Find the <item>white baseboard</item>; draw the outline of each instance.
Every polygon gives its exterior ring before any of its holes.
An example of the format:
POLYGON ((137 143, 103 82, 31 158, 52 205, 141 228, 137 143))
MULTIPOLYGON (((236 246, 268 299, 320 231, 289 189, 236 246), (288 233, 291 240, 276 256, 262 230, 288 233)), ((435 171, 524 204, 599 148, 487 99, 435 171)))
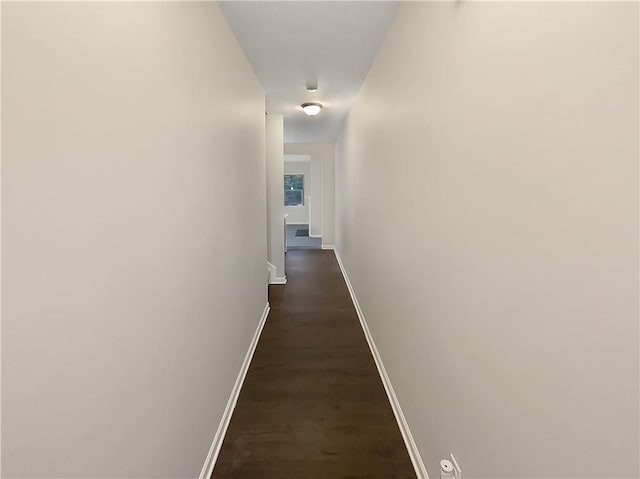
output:
MULTIPOLYGON (((334 250, 335 252, 335 246, 333 245, 328 245, 322 244, 321 247, 322 250, 334 250)), ((337 258, 337 253, 336 256, 337 258)), ((343 274, 344 276, 344 271, 343 274)))
POLYGON ((367 341, 389 400, 393 411, 418 479, 429 479, 427 471, 407 423, 392 385, 384 367, 382 360, 369 329, 367 323, 341 259, 338 253, 333 246, 326 248, 323 244, 322 249, 333 249, 337 260, 350 294, 367 341))
POLYGON ((269 303, 267 303, 264 310, 239 372, 225 409, 199 477, 199 479, 210 479, 219 453, 240 392, 262 331, 270 310, 269 303))
POLYGON ((286 284, 287 280, 286 281, 286 276, 280 277, 277 276, 277 267, 268 261, 267 262, 267 267, 269 274, 268 284, 286 284))

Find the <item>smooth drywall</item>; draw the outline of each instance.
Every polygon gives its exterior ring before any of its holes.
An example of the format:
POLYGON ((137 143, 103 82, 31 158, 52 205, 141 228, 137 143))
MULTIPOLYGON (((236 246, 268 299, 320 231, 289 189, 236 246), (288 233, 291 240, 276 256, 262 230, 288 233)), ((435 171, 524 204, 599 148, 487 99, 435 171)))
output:
POLYGON ((322 237, 322 198, 323 194, 322 189, 322 166, 321 159, 316 155, 311 155, 310 167, 311 173, 311 186, 312 200, 310 204, 309 219, 310 224, 309 227, 310 236, 315 237, 322 237))
POLYGON ((285 239, 284 226, 284 192, 283 185, 284 165, 283 116, 271 114, 266 117, 266 151, 267 173, 267 190, 268 260, 276 269, 271 275, 271 281, 283 281, 285 277, 284 243, 285 239))
POLYGON ((245 355, 266 304, 266 223, 264 94, 215 2, 2 2, 2 308, 2 477, 193 478, 199 475, 245 355))
MULTIPOLYGON (((312 190, 321 192, 320 207, 314 209, 312 204, 311 219, 311 224, 312 233, 322 237, 322 245, 334 245, 334 206, 335 196, 334 163, 335 145, 320 143, 286 143, 285 148, 285 154, 292 155, 307 154, 311 156, 312 167, 312 190)), ((315 205, 318 205, 318 198, 316 194, 315 199, 315 205)))
MULTIPOLYGON (((304 205, 300 206, 284 206, 284 212, 288 215, 287 224, 293 224, 308 225, 310 220, 310 203, 314 201, 313 192, 311 186, 311 161, 284 161, 284 174, 300 174, 304 175, 304 205)), ((284 193, 284 182, 283 184, 283 195, 284 193)))
POLYGON ((402 2, 342 132, 337 149, 337 246, 409 425, 432 479, 439 477, 438 460, 454 453, 466 478, 638 478, 638 466, 638 4, 602 2, 402 2))
POLYGON ((322 149, 321 158, 322 190, 322 246, 334 246, 334 233, 335 227, 334 223, 335 199, 335 145, 331 144, 326 146, 322 149))

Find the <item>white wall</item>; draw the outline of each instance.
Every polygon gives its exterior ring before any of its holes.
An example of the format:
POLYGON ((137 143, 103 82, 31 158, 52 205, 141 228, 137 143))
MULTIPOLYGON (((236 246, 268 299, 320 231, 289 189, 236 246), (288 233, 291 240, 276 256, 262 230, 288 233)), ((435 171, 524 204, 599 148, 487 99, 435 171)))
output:
POLYGON ((316 155, 312 155, 310 164, 311 172, 311 201, 309 205, 310 236, 315 237, 322 237, 322 199, 323 195, 322 188, 322 166, 321 159, 316 155))
POLYGON ((313 200, 313 194, 311 186, 311 164, 309 161, 305 162, 301 161, 284 161, 284 174, 304 174, 304 188, 305 204, 302 206, 284 206, 284 212, 288 215, 287 222, 289 224, 309 224, 310 213, 309 202, 313 200))
POLYGON ((267 234, 268 254, 268 261, 276 268, 271 273, 270 282, 282 282, 285 278, 284 237, 284 193, 283 184, 284 166, 283 115, 269 114, 266 118, 266 151, 267 173, 267 220, 268 230, 267 234))
POLYGON ((334 215, 335 209, 335 144, 324 145, 321 152, 322 190, 322 246, 334 246, 335 241, 334 237, 335 223, 334 215))
POLYGON ((181 2, 78 2, 2 3, 2 244, 2 355, 2 477, 148 477, 198 477, 238 372, 266 303, 265 129, 263 92, 215 3, 181 2))
POLYGON ((322 245, 334 245, 334 200, 335 196, 334 187, 334 161, 335 145, 320 143, 286 143, 285 148, 285 154, 291 155, 306 154, 311 155, 312 167, 312 188, 315 198, 311 213, 311 233, 317 236, 322 236, 322 245), (316 191, 321 192, 316 195, 316 191), (314 205, 319 206, 314 209, 314 205))
POLYGON ((597 2, 402 2, 346 123, 337 148, 337 246, 412 431, 432 478, 438 478, 437 460, 454 452, 467 478, 638 477, 638 4, 597 2))

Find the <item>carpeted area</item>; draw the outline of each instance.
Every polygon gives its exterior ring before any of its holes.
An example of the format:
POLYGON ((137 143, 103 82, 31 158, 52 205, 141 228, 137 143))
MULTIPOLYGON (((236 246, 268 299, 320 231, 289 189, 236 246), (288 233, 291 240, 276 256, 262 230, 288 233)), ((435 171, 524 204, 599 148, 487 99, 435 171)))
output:
POLYGON ((287 244, 287 249, 321 249, 322 239, 309 236, 309 230, 308 225, 287 224, 287 236, 286 240, 287 244), (306 231, 306 235, 297 234, 302 231, 306 231))

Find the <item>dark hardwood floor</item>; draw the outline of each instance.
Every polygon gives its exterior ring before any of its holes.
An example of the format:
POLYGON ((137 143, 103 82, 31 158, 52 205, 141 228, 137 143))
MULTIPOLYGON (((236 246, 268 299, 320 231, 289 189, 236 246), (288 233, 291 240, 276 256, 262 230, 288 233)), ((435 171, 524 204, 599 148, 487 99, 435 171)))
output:
POLYGON ((287 285, 271 286, 269 293, 271 310, 251 364, 212 476, 218 479, 228 478, 249 479, 412 478, 416 476, 335 257, 331 250, 288 251, 286 261, 287 285))

